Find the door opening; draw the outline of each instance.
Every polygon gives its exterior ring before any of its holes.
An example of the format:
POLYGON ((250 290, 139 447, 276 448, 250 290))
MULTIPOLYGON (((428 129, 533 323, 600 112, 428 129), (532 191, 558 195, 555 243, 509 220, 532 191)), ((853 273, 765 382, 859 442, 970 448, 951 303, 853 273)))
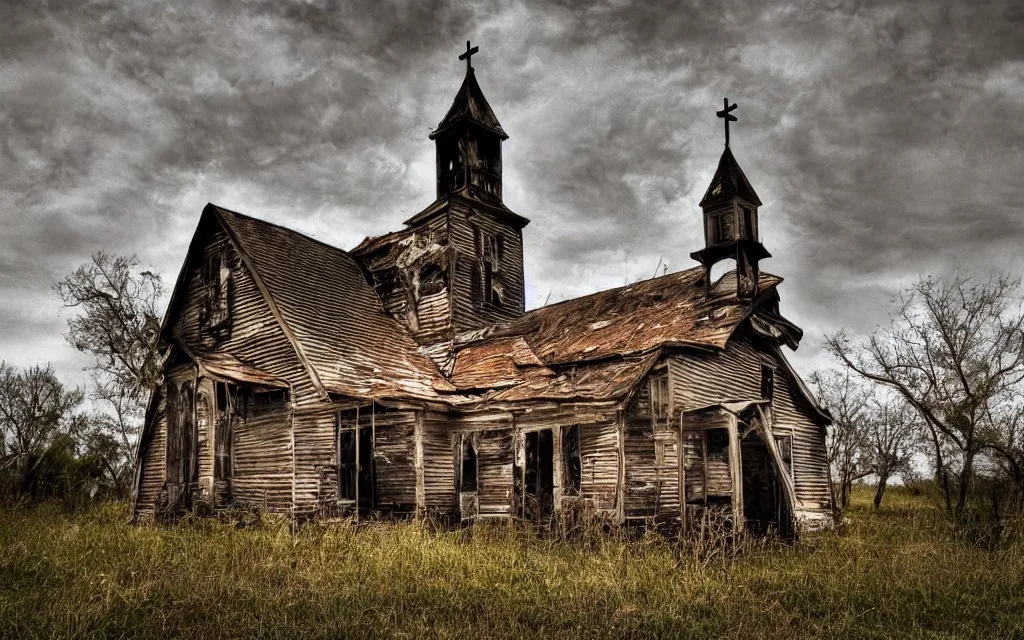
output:
POLYGON ((550 429, 526 433, 525 478, 525 518, 539 523, 546 520, 552 515, 554 508, 553 491, 554 487, 553 460, 553 435, 550 429))

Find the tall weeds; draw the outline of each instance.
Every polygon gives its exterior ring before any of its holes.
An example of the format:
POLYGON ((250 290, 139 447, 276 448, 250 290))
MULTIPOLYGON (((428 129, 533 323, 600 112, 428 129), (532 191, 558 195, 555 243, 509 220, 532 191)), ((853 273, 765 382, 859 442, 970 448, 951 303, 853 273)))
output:
POLYGON ((539 537, 531 528, 492 522, 451 530, 433 530, 419 523, 313 523, 292 532, 286 521, 188 518, 174 526, 130 526, 124 508, 114 505, 70 515, 48 506, 0 512, 0 637, 441 637, 445 638, 580 637, 874 638, 1011 637, 1024 631, 1024 542, 1004 534, 996 548, 962 538, 924 498, 897 491, 891 505, 874 514, 868 493, 856 492, 845 530, 806 538, 798 544, 761 539, 741 539, 724 546, 710 537, 672 539, 653 533, 630 537, 623 532, 584 528, 563 536, 539 537))

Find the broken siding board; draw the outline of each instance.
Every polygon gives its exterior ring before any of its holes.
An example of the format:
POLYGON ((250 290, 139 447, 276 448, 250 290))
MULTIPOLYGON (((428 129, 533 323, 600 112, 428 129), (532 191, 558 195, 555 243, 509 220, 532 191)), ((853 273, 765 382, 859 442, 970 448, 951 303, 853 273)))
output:
POLYGON ((524 298, 522 263, 522 232, 500 221, 484 209, 474 210, 462 203, 453 202, 449 207, 450 243, 457 250, 455 272, 452 279, 454 305, 453 310, 453 323, 457 331, 510 321, 518 317, 524 310, 524 298), (494 276, 500 280, 503 289, 502 304, 500 308, 484 303, 475 303, 480 294, 473 287, 482 288, 478 242, 476 228, 480 233, 503 237, 502 258, 499 273, 494 276))
POLYGON ((478 488, 477 492, 478 512, 480 516, 511 516, 513 512, 512 507, 513 485, 513 467, 514 457, 512 428, 506 428, 481 431, 477 436, 478 488))
POLYGON ((824 513, 830 510, 830 502, 824 434, 824 429, 811 418, 812 411, 798 394, 795 381, 788 375, 787 367, 777 360, 781 355, 757 348, 746 334, 738 334, 729 342, 724 351, 711 354, 675 354, 668 359, 673 379, 673 401, 676 412, 705 406, 726 400, 760 400, 761 362, 775 363, 776 368, 773 407, 773 428, 778 434, 793 434, 793 465, 795 490, 799 508, 824 513))
POLYGON ((174 331, 191 351, 200 355, 204 352, 225 353, 255 368, 295 384, 293 401, 300 403, 318 399, 307 372, 252 277, 240 259, 236 259, 230 272, 229 319, 225 337, 215 340, 204 330, 201 321, 206 303, 206 288, 203 282, 203 265, 214 254, 231 246, 222 230, 212 234, 203 252, 203 263, 190 265, 186 278, 187 287, 185 302, 175 323, 174 331), (312 398, 307 397, 310 392, 314 394, 312 398))
POLYGON ((791 434, 793 438, 792 461, 795 493, 799 508, 831 513, 831 504, 825 441, 825 430, 809 418, 806 410, 801 410, 793 392, 793 382, 781 370, 776 374, 772 429, 776 436, 791 434))
POLYGON ((335 435, 337 408, 333 405, 323 402, 321 406, 308 406, 295 411, 292 419, 295 451, 295 514, 300 517, 307 517, 321 510, 330 511, 337 498, 337 477, 335 435))
POLYGON ((634 396, 624 412, 625 458, 625 517, 640 517, 655 516, 659 492, 658 481, 658 468, 656 464, 654 432, 649 410, 649 395, 646 380, 640 383, 634 396))
MULTIPOLYGON (((376 504, 377 508, 394 512, 414 512, 416 505, 415 440, 414 435, 416 415, 413 410, 381 413, 374 416, 374 465, 376 504)), ((361 414, 360 422, 365 421, 361 414)))
POLYGON ((450 432, 450 427, 455 418, 449 415, 428 412, 424 414, 422 442, 423 456, 423 475, 424 505, 428 513, 437 513, 443 515, 450 515, 456 513, 458 509, 455 482, 455 463, 450 432))
POLYGON ((581 481, 581 498, 590 501, 597 511, 612 515, 617 509, 617 493, 619 478, 619 434, 615 418, 601 422, 581 424, 579 432, 580 440, 580 454, 582 466, 581 481))
POLYGON ((165 479, 166 463, 165 465, 167 427, 166 400, 161 396, 153 419, 152 434, 149 444, 142 453, 142 467, 135 507, 137 516, 145 518, 152 517, 158 506, 165 479))

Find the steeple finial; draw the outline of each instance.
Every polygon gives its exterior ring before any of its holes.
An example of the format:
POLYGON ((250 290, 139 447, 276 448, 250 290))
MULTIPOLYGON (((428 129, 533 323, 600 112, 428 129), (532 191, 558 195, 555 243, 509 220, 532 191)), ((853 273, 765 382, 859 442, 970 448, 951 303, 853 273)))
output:
POLYGON ((467 39, 466 47, 466 51, 459 56, 459 60, 466 60, 467 66, 467 73, 473 69, 471 63, 471 56, 479 52, 479 47, 471 47, 471 43, 467 39))
MULTIPOLYGON (((737 103, 729 104, 728 98, 724 98, 724 109, 716 112, 717 117, 725 119, 725 145, 728 149, 730 140, 729 135, 729 122, 739 120, 730 113, 738 107, 737 103)), ((467 48, 469 43, 467 41, 467 48)))

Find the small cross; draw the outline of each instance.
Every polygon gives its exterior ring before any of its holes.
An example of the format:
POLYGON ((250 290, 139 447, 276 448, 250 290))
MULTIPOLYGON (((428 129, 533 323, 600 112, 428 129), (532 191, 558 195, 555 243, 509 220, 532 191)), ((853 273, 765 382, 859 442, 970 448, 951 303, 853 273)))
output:
POLYGON ((738 121, 737 117, 733 116, 730 112, 736 109, 738 105, 734 103, 730 106, 728 99, 724 98, 724 109, 716 112, 717 117, 725 119, 725 146, 729 148, 729 121, 738 121))
POLYGON ((466 52, 460 55, 459 58, 461 60, 466 60, 467 64, 467 72, 472 70, 471 60, 471 56, 479 52, 479 47, 470 47, 470 41, 467 41, 466 46, 466 52))

